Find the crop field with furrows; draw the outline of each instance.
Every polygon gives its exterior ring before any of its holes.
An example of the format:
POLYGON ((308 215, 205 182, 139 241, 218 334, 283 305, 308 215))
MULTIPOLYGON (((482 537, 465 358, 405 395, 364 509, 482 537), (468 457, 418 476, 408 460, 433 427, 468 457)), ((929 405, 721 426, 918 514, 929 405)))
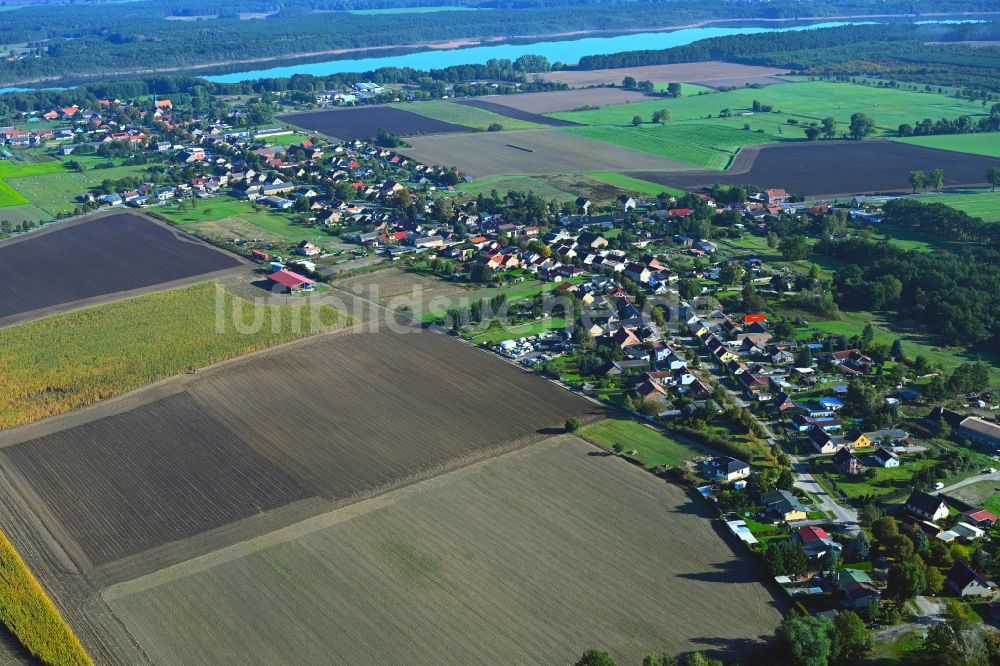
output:
POLYGON ((180 393, 134 410, 81 425, 1 450, 4 464, 36 494, 82 553, 86 568, 97 566, 308 497, 309 493, 276 466, 254 452, 214 419, 186 394, 180 393))
POLYGON ((174 375, 351 322, 349 317, 327 306, 275 305, 258 308, 211 282, 82 309, 0 329, 0 375, 6 379, 0 387, 0 428, 9 428, 63 413, 155 382, 174 375), (259 316, 258 327, 249 326, 259 316))
POLYGON ((402 136, 462 132, 472 132, 472 127, 439 120, 401 109, 387 106, 365 106, 354 108, 304 112, 277 116, 279 120, 332 137, 347 141, 375 137, 380 129, 402 136))
POLYGON ((0 320, 84 300, 157 285, 240 266, 245 262, 236 256, 212 247, 196 239, 140 214, 125 212, 86 218, 81 221, 52 226, 43 231, 26 234, 0 243, 0 272, 6 287, 0 295, 0 320))
POLYGON ((219 372, 199 378, 189 389, 193 396, 258 452, 279 464, 309 490, 334 502, 345 502, 379 492, 512 448, 559 428, 568 417, 601 412, 599 407, 491 356, 439 335, 413 328, 404 333, 383 332, 346 335, 303 343, 275 355, 264 355, 229 372, 219 372))
POLYGON ((620 104, 650 100, 645 92, 612 87, 599 88, 579 89, 559 91, 527 93, 507 95, 494 95, 475 98, 469 101, 482 101, 534 114, 542 114, 573 110, 587 106, 597 106, 601 107, 614 104, 620 104))
POLYGON ((668 82, 698 82, 708 86, 714 80, 737 79, 751 79, 785 74, 787 70, 717 61, 698 62, 644 66, 619 69, 614 69, 546 72, 540 75, 546 81, 562 82, 574 87, 581 87, 599 85, 621 85, 624 76, 631 76, 638 81, 649 80, 655 83, 668 82))
POLYGON ((718 183, 730 185, 749 184, 767 188, 780 187, 790 192, 807 196, 849 196, 860 193, 909 193, 912 189, 907 178, 912 170, 944 169, 944 187, 974 187, 986 185, 985 172, 991 166, 996 166, 997 161, 986 157, 932 149, 884 140, 849 141, 840 140, 758 146, 743 148, 726 172, 704 171, 683 173, 643 172, 639 171, 627 174, 638 178, 685 190, 711 186, 718 183))
MULTIPOLYGON (((452 102, 447 100, 431 100, 398 104, 391 107, 437 120, 482 130, 487 130, 492 124, 496 123, 509 130, 537 129, 543 126, 527 119, 520 119, 516 116, 510 117, 489 107, 480 107, 452 102)), ((550 119, 540 118, 544 122, 550 119)))
POLYGON ((84 570, 95 569, 98 580, 124 580, 343 505, 529 444, 561 430, 567 417, 580 417, 586 422, 604 414, 598 406, 489 355, 438 334, 399 324, 401 332, 340 332, 180 376, 119 399, 3 434, 0 459, 28 504, 36 509, 54 536, 84 570))
POLYGON ((220 660, 261 663, 566 664, 590 647, 600 644, 620 663, 638 663, 648 652, 705 650, 714 656, 733 657, 726 645, 754 643, 774 630, 784 607, 765 589, 748 559, 737 556, 713 528, 704 508, 677 488, 574 437, 562 436, 331 513, 317 519, 107 590, 103 596, 152 660, 164 664, 207 663, 220 660))
POLYGON ((512 174, 524 175, 602 171, 661 170, 691 168, 685 164, 660 158, 654 155, 576 136, 557 129, 503 132, 489 132, 420 137, 407 139, 412 146, 401 151, 424 164, 460 165, 462 173, 476 177, 512 174))

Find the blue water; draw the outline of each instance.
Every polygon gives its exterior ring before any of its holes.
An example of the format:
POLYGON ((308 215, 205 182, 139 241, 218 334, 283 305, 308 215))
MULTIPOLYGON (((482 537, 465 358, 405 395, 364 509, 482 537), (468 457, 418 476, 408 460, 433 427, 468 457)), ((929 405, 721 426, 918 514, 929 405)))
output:
POLYGON ((387 57, 336 60, 299 64, 202 77, 213 82, 230 83, 267 78, 281 78, 299 74, 322 76, 346 72, 367 72, 383 67, 409 67, 421 70, 438 69, 461 64, 484 64, 490 59, 515 59, 523 55, 543 55, 551 62, 577 63, 582 56, 650 49, 662 49, 685 45, 701 39, 731 35, 813 29, 865 24, 870 22, 831 22, 781 28, 751 27, 713 27, 685 29, 669 32, 640 33, 610 37, 592 37, 573 40, 540 42, 530 44, 482 46, 447 50, 435 50, 387 57))

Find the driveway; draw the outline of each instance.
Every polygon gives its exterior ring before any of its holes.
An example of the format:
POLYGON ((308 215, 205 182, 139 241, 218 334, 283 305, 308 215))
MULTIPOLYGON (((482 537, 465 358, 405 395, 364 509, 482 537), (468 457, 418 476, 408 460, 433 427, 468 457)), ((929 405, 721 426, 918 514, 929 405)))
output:
POLYGON ((966 479, 946 487, 938 491, 934 491, 930 493, 935 495, 939 493, 949 493, 955 490, 983 481, 1000 481, 1000 472, 983 474, 966 478, 966 479))

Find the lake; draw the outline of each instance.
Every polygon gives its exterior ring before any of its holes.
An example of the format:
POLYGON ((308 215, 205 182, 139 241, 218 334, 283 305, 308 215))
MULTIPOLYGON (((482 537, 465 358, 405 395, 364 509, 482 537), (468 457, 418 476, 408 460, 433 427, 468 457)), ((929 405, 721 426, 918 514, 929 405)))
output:
POLYGON ((204 76, 208 81, 229 83, 266 78, 283 78, 298 74, 322 76, 345 72, 365 72, 384 67, 408 67, 421 70, 440 69, 459 64, 483 64, 492 59, 515 59, 524 55, 543 55, 551 62, 576 63, 582 56, 650 49, 663 49, 686 45, 698 40, 724 36, 825 28, 867 24, 872 22, 858 21, 854 22, 828 22, 778 28, 756 27, 709 27, 682 29, 673 31, 638 33, 608 37, 592 37, 559 41, 545 41, 526 44, 502 44, 451 49, 439 49, 388 57, 328 60, 216 75, 204 76))

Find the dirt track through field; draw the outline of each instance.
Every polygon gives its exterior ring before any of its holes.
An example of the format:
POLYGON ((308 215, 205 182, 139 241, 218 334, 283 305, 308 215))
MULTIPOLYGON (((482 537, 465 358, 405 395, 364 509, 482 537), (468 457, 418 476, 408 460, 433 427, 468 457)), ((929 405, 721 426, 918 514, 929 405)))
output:
POLYGON ((850 196, 856 194, 891 193, 907 193, 912 189, 908 181, 910 171, 943 168, 946 187, 985 186, 985 173, 990 166, 1000 166, 1000 160, 876 139, 860 141, 845 140, 792 143, 743 148, 727 172, 705 171, 682 173, 635 171, 627 175, 665 185, 685 189, 695 189, 709 187, 717 183, 730 185, 746 184, 769 188, 783 188, 792 193, 808 196, 850 196))
POLYGON ((701 501, 643 471, 571 436, 561 436, 337 511, 285 530, 108 590, 106 600, 157 664, 185 664, 218 662, 387 664, 570 663, 589 647, 600 645, 622 663, 636 663, 649 651, 678 652, 699 649, 726 658, 772 632, 784 610, 761 583, 750 562, 717 535, 701 501))

